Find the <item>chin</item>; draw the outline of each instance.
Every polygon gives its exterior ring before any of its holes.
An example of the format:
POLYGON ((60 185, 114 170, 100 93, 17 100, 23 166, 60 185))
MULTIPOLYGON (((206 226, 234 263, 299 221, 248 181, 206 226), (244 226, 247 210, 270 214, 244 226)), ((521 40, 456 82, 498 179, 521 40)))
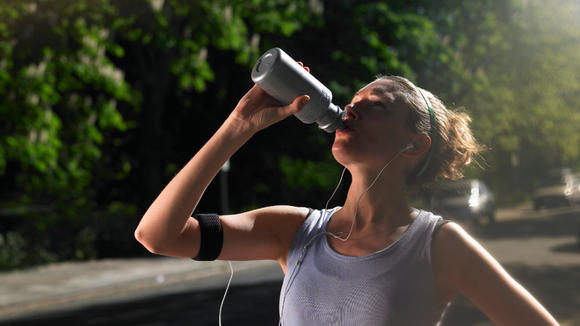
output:
POLYGON ((350 163, 354 163, 358 161, 360 161, 361 156, 360 153, 357 153, 343 146, 336 146, 336 145, 332 147, 332 153, 336 161, 342 165, 345 166, 350 163))

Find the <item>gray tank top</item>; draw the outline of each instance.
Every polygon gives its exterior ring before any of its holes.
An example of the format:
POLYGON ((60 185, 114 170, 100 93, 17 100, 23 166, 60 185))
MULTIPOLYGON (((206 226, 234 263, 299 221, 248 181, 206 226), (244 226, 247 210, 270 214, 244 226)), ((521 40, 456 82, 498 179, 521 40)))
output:
POLYGON ((330 218, 339 207, 329 210, 314 210, 307 218, 294 238, 288 257, 287 270, 280 296, 280 312, 282 324, 287 326, 308 325, 347 325, 368 326, 377 325, 400 326, 433 326, 439 323, 447 306, 439 303, 436 297, 431 259, 431 235, 439 217, 422 210, 407 230, 395 243, 384 249, 368 255, 356 257, 342 255, 333 250, 329 245, 325 232, 330 218), (296 263, 304 251, 300 264, 296 263))

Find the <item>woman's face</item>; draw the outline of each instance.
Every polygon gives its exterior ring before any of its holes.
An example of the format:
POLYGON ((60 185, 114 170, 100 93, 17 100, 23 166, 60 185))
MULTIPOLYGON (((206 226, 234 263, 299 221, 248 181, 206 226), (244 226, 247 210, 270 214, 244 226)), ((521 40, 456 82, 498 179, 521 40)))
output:
POLYGON ((393 81, 381 79, 371 83, 356 93, 351 102, 345 109, 347 113, 345 120, 346 129, 336 132, 335 139, 332 149, 334 155, 338 162, 344 165, 352 163, 375 164, 383 165, 394 157, 403 148, 413 141, 413 133, 407 128, 408 109, 395 91, 393 81))

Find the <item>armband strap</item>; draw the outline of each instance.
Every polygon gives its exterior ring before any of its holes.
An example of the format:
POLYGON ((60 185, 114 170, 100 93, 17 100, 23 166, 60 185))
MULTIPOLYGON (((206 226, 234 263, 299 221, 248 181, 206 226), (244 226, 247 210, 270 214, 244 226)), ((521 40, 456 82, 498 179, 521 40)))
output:
POLYGON ((198 261, 215 261, 221 252, 223 244, 223 228, 220 220, 218 214, 197 214, 193 216, 199 223, 200 233, 200 247, 198 255, 191 259, 198 261))

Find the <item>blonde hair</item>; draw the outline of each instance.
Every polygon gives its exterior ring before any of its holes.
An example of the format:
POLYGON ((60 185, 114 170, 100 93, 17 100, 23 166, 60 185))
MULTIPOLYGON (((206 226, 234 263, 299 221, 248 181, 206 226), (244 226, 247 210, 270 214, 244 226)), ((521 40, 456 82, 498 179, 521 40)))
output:
POLYGON ((394 76, 381 76, 378 80, 388 80, 394 82, 394 88, 406 105, 410 109, 407 124, 408 128, 417 134, 423 134, 431 137, 433 149, 433 155, 424 172, 420 176, 416 176, 424 166, 428 154, 412 169, 407 177, 407 188, 419 188, 427 186, 440 177, 456 180, 462 178, 464 169, 477 158, 484 148, 476 140, 469 127, 471 119, 467 114, 458 110, 450 110, 446 108, 442 101, 428 91, 421 89, 424 95, 431 103, 435 117, 435 121, 431 121, 431 117, 427 103, 420 93, 417 87, 406 78, 394 76))

